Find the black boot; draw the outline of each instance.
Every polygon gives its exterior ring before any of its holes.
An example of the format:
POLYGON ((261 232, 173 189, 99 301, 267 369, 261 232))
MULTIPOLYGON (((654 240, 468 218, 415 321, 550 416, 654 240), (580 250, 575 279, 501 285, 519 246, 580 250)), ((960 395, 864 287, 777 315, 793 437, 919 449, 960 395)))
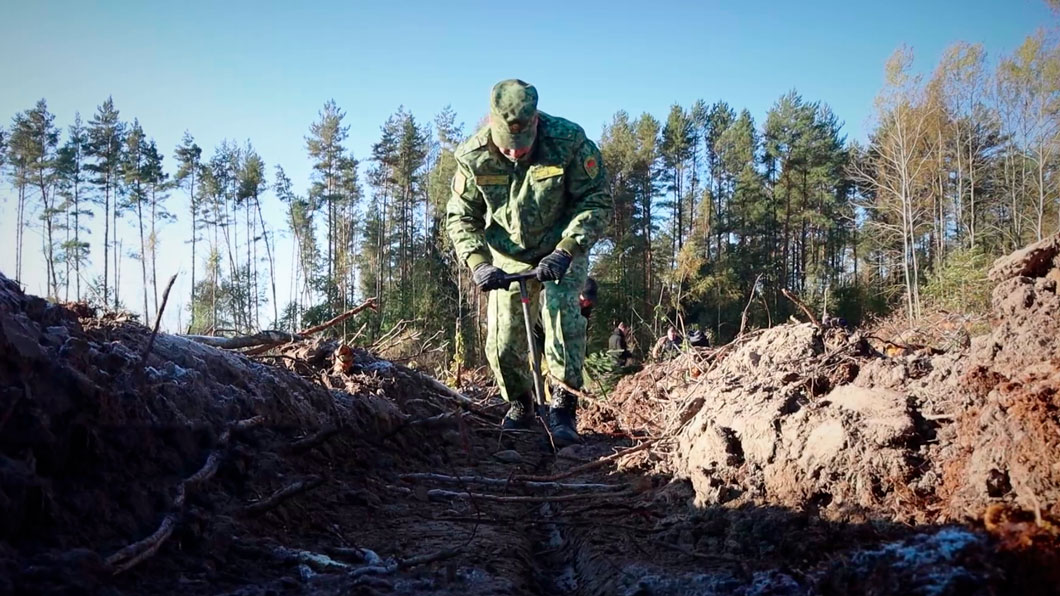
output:
POLYGON ((552 440, 557 448, 561 448, 583 442, 577 432, 575 413, 577 406, 577 397, 572 394, 561 386, 553 386, 552 391, 552 398, 549 416, 549 423, 552 440))
POLYGON ((530 428, 534 418, 534 412, 532 400, 529 394, 523 394, 511 399, 509 409, 502 422, 502 430, 526 430, 530 428))

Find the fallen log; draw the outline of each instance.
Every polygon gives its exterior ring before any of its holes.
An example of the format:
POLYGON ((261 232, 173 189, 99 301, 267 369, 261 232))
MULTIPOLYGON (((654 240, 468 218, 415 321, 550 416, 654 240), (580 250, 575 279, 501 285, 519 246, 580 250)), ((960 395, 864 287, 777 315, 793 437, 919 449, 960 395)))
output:
POLYGON ((276 330, 265 330, 251 335, 232 337, 220 337, 201 335, 182 335, 181 337, 206 345, 218 348, 231 350, 258 346, 279 344, 300 341, 305 338, 298 335, 276 330))

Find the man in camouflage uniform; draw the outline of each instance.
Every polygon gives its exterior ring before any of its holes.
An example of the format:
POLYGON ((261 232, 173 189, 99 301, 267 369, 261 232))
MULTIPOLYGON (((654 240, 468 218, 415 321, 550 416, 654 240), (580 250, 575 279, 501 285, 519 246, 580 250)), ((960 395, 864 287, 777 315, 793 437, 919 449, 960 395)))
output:
POLYGON ((545 330, 545 376, 552 379, 549 424, 557 446, 579 442, 574 420, 577 399, 561 385, 580 389, 585 351, 586 320, 580 313, 579 296, 587 277, 589 251, 608 223, 612 201, 607 189, 599 151, 578 124, 537 111, 537 89, 523 81, 511 79, 496 84, 490 94, 490 122, 455 149, 457 167, 447 208, 447 229, 459 255, 471 269, 478 288, 489 293, 486 355, 503 396, 511 404, 503 425, 507 429, 528 428, 533 417, 533 380, 528 366, 527 346, 518 287, 504 283, 504 275, 537 269, 537 283, 530 283, 531 311, 545 330))

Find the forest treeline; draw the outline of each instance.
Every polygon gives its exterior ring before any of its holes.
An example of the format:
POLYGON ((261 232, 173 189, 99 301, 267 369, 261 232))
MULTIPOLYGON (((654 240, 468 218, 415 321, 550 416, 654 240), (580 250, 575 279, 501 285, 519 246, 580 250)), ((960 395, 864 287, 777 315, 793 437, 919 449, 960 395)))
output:
MULTIPOLYGON (((979 44, 954 44, 929 75, 916 74, 910 49, 900 48, 886 64, 886 84, 877 97, 873 128, 864 144, 845 139, 842 122, 825 101, 791 92, 779 97, 760 123, 745 109, 720 101, 673 105, 665 115, 614 113, 598 138, 614 202, 613 223, 593 252, 592 273, 602 288, 591 326, 592 346, 601 346, 615 321, 629 321, 643 346, 669 322, 705 328, 721 342, 737 333, 744 311, 751 327, 782 323, 795 309, 780 293, 787 288, 813 307, 854 321, 894 311, 913 321, 934 309, 978 309, 986 298, 984 271, 992 257, 1060 230, 1060 46, 1042 32, 1030 37, 1012 54, 991 61, 979 44)), ((313 170, 309 187, 296 189, 280 164, 267 164, 251 143, 224 141, 207 154, 188 132, 177 147, 162 148, 108 97, 85 122, 79 114, 61 128, 44 99, 14 116, 0 132, 0 167, 11 187, 5 212, 16 219, 14 278, 23 278, 26 250, 42 250, 48 296, 152 314, 159 304, 158 261, 160 250, 180 254, 192 278, 184 332, 230 334, 263 328, 298 330, 327 319, 373 295, 381 309, 338 332, 373 339, 401 323, 445 337, 447 362, 480 362, 484 304, 455 255, 444 231, 444 212, 454 168, 453 149, 470 133, 448 107, 428 122, 401 108, 384 122, 369 154, 356 158, 345 145, 351 121, 335 101, 328 101, 308 128, 303 144, 313 170), (159 230, 179 218, 188 224, 185 245, 161 247, 159 230), (292 254, 290 271, 276 270, 281 235, 292 254), (143 292, 119 296, 121 276, 135 275, 143 292), (31 226, 40 230, 41 246, 29 246, 23 232, 31 226)))

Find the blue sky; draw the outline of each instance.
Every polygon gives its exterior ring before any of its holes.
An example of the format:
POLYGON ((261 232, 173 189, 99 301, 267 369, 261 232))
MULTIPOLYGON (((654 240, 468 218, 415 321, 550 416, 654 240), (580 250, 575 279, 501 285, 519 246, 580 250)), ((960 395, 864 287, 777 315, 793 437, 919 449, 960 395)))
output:
MULTIPOLYGON (((64 128, 78 109, 86 121, 105 97, 111 94, 125 119, 136 118, 167 154, 166 167, 172 172, 172 151, 186 128, 208 154, 222 139, 251 140, 270 168, 281 163, 301 191, 307 186, 310 169, 303 138, 324 102, 332 97, 347 114, 350 147, 359 159, 366 156, 385 118, 402 105, 426 121, 449 103, 469 128, 483 116, 488 88, 498 79, 518 76, 538 86, 543 110, 578 121, 595 138, 617 109, 663 117, 671 104, 724 99, 737 109, 748 108, 759 123, 778 96, 794 87, 808 99, 830 104, 851 138, 865 138, 887 57, 902 43, 914 47, 918 69, 931 70, 946 46, 957 41, 982 42, 993 59, 1014 49, 1026 35, 1055 22, 1043 0, 740 2, 317 2, 298 6, 290 2, 9 2, 0 16, 0 123, 44 97, 64 128)), ((0 270, 10 274, 14 266, 13 194, 6 180, 0 186, 0 270)), ((188 217, 183 217, 161 236, 166 255, 181 255, 188 217)), ((123 298, 134 307, 138 264, 130 260, 123 267, 123 298)), ((44 276, 24 275, 29 290, 42 293, 44 276)), ((187 202, 176 192, 170 207, 182 217, 187 202)), ((280 246, 281 272, 289 262, 289 244, 280 246)), ((27 246, 39 247, 39 233, 27 231, 27 246)), ((178 297, 187 296, 187 274, 177 284, 178 297)), ((26 250, 29 263, 40 259, 39 250, 26 250)), ((166 325, 175 326, 178 318, 172 313, 166 325)), ((121 233, 132 242, 132 228, 121 233)))

